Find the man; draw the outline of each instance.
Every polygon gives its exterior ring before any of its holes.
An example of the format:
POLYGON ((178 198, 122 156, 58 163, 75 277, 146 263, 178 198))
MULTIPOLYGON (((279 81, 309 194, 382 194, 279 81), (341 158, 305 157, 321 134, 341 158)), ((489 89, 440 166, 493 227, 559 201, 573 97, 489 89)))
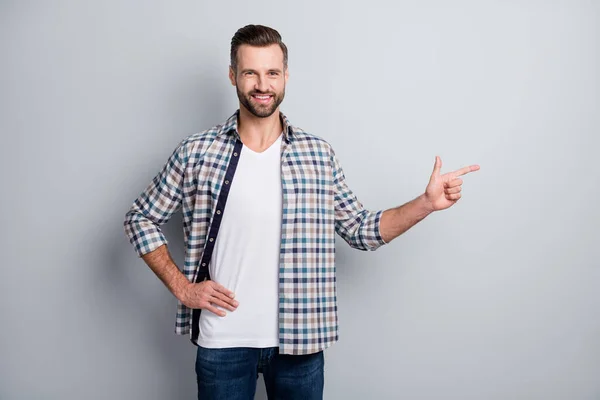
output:
POLYGON ((376 212, 367 211, 346 185, 343 171, 333 150, 327 142, 292 125, 279 110, 288 78, 287 50, 278 32, 265 26, 249 25, 238 30, 232 39, 229 77, 239 97, 239 110, 223 124, 185 138, 174 151, 163 168, 134 203, 125 220, 126 233, 137 252, 179 301, 176 328, 178 334, 190 334, 192 342, 198 345, 196 363, 198 397, 202 399, 253 399, 258 373, 262 371, 269 399, 321 399, 324 385, 323 350, 338 340, 334 253, 335 232, 356 249, 374 250, 397 237, 434 211, 447 209, 459 200, 462 182, 459 176, 480 168, 476 165, 441 175, 441 159, 437 157, 432 175, 424 193, 400 207, 376 212), (182 209, 186 253, 183 274, 170 257, 161 227, 178 209, 182 209))

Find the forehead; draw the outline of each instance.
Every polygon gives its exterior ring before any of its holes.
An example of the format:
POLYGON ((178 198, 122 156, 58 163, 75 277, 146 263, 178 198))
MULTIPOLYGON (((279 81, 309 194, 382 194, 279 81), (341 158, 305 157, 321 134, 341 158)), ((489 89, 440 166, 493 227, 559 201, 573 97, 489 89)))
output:
POLYGON ((283 52, 279 45, 275 44, 264 47, 257 47, 244 44, 238 48, 237 57, 238 69, 243 68, 282 68, 284 60, 283 52))

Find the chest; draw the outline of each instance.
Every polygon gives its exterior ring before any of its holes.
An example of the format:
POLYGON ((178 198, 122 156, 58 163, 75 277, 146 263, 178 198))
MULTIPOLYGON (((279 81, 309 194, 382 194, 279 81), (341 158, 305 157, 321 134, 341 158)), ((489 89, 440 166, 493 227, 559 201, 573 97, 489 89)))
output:
POLYGON ((325 149, 308 145, 292 145, 282 142, 277 157, 271 157, 268 162, 253 163, 250 154, 235 154, 230 143, 215 143, 194 166, 188 173, 189 185, 194 188, 194 197, 189 206, 206 213, 213 212, 223 186, 230 185, 230 195, 241 202, 246 199, 248 206, 256 206, 264 196, 280 199, 285 214, 324 214, 332 212, 334 199, 333 172, 329 155, 325 149), (235 172, 231 179, 225 175, 232 157, 240 157, 235 172))

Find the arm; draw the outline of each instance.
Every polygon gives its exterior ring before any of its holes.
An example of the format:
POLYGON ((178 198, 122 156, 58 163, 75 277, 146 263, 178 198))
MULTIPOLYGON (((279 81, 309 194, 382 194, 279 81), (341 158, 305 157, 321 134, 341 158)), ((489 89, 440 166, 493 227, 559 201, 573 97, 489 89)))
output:
POLYGON ((167 245, 163 245, 141 257, 144 261, 175 297, 183 303, 186 291, 186 289, 190 283, 174 262, 168 250, 167 245))
POLYGON ((428 184, 424 193, 411 201, 397 208, 386 210, 382 215, 380 228, 382 237, 386 242, 389 242, 409 229, 433 212, 443 210, 448 208, 455 204, 461 197, 461 193, 463 180, 458 177, 468 173, 476 171, 480 169, 479 165, 472 165, 442 175, 440 171, 442 164, 441 159, 437 155, 434 168, 428 184))
POLYGON ((463 180, 458 177, 468 173, 476 171, 480 169, 479 165, 473 165, 451 172, 441 175, 441 169, 442 163, 440 158, 436 156, 436 161, 429 183, 426 188, 425 193, 399 207, 386 210, 382 213, 378 223, 379 235, 384 243, 388 243, 415 225, 433 212, 446 209, 452 206, 461 198, 461 193, 463 180))
POLYGON ((388 243, 415 225, 433 212, 429 203, 425 195, 421 195, 399 207, 390 209, 383 212, 380 223, 380 230, 383 240, 388 243))
POLYGON ((126 235, 129 239, 139 257, 140 257, 168 243, 160 227, 168 221, 175 212, 179 210, 182 204, 182 195, 185 167, 188 158, 185 144, 181 143, 173 152, 166 163, 149 185, 134 202, 132 206, 125 216, 124 226, 126 235))
POLYGON ((234 312, 239 302, 233 299, 234 294, 216 282, 207 280, 196 284, 190 282, 183 274, 173 261, 166 245, 162 245, 155 250, 142 256, 142 258, 157 276, 181 303, 190 308, 205 309, 210 311, 222 317, 226 315, 224 311, 218 309, 213 305, 217 305, 234 312))
POLYGON ((382 211, 373 212, 365 209, 364 207, 346 184, 343 170, 332 148, 331 151, 331 160, 333 168, 334 201, 335 215, 335 231, 353 248, 361 250, 375 250, 385 243, 380 234, 379 228, 382 211))
POLYGON ((143 193, 134 201, 133 205, 126 215, 124 223, 125 232, 137 253, 178 300, 188 307, 206 309, 211 311, 220 316, 225 316, 224 312, 215 308, 213 304, 221 306, 233 311, 237 305, 232 293, 214 281, 206 281, 196 284, 191 283, 174 263, 168 251, 166 238, 161 230, 160 226, 166 223, 182 205, 184 173, 188 158, 185 145, 183 141, 169 158, 167 162, 143 193))

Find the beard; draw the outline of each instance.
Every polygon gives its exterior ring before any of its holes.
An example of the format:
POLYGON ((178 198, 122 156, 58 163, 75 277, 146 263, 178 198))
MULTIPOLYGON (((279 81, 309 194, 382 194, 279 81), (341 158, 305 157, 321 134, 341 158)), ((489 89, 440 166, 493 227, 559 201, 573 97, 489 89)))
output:
POLYGON ((285 97, 285 86, 281 93, 267 92, 260 92, 254 90, 246 94, 242 93, 236 84, 236 91, 240 102, 250 113, 259 118, 266 118, 271 116, 279 106, 285 97), (258 103, 253 99, 252 95, 268 95, 272 96, 272 102, 269 104, 262 104, 258 103))

